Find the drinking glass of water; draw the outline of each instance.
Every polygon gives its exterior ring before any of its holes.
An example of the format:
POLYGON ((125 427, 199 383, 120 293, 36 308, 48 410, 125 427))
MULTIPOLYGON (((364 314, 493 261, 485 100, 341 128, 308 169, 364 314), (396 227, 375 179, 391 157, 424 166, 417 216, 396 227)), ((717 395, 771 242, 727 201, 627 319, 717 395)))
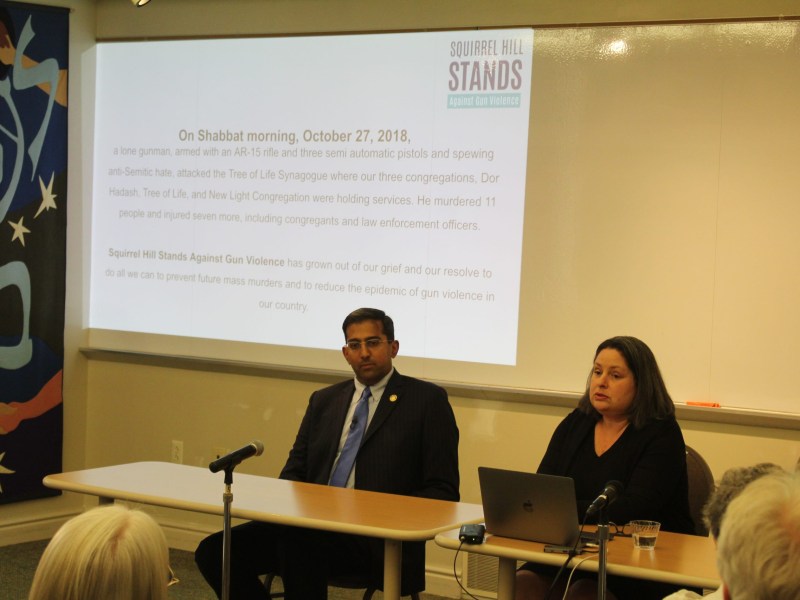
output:
POLYGON ((650 550, 654 549, 660 527, 660 523, 655 521, 643 520, 635 520, 630 522, 634 544, 635 547, 646 550, 650 550))

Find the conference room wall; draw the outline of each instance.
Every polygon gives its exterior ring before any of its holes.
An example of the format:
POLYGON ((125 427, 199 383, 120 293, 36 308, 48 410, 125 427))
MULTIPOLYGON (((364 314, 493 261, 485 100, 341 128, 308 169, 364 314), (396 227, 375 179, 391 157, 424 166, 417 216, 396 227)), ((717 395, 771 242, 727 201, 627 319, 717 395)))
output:
POLYGON ((675 0, 669 3, 658 0, 526 0, 439 0, 432 2, 420 0, 256 0, 153 0, 146 8, 134 11, 127 0, 98 0, 97 39, 142 39, 148 37, 165 37, 230 36, 303 33, 393 31, 451 28, 605 24, 614 23, 637 23, 727 19, 732 20, 797 15, 797 4, 792 0, 675 0))
MULTIPOLYGON (((169 460, 172 439, 184 442, 184 463, 204 467, 213 459, 214 448, 235 449, 256 438, 264 442, 265 454, 242 463, 240 471, 276 477, 287 457, 311 393, 324 383, 129 364, 121 362, 89 361, 89 392, 86 414, 86 468, 134 461, 169 460)), ((484 464, 522 470, 535 470, 556 425, 572 408, 502 401, 480 400, 450 395, 461 434, 460 455, 463 501, 478 502, 477 467, 484 464)), ((706 458, 715 474, 720 474, 728 467, 769 460, 791 469, 800 455, 800 433, 792 430, 682 420, 681 424, 687 444, 696 448, 706 458)), ((399 371, 409 374, 400 355, 394 362, 399 371)))
MULTIPOLYGON (((284 460, 308 397, 322 383, 89 360, 78 349, 87 343, 83 326, 88 298, 89 204, 91 172, 88 137, 93 116, 90 50, 95 38, 163 36, 375 30, 560 23, 664 21, 697 18, 748 18, 793 12, 794 1, 669 2, 633 0, 626 2, 584 0, 566 3, 557 0, 530 2, 441 0, 435 3, 364 0, 289 0, 265 2, 261 0, 153 0, 149 7, 134 10, 127 0, 62 0, 48 3, 71 7, 70 117, 67 290, 64 393, 65 411, 64 469, 70 470, 143 460, 169 460, 172 439, 183 441, 185 463, 205 465, 214 446, 233 448, 255 438, 265 441, 265 456, 243 463, 240 471, 275 476, 284 460)), ((476 468, 483 464, 528 470, 536 468, 553 428, 568 409, 544 405, 451 397, 462 436, 460 451, 463 500, 478 503, 476 468)), ((768 460, 792 468, 800 453, 800 432, 783 429, 682 421, 686 441, 704 454, 717 478, 728 467, 768 460)), ((96 500, 67 493, 64 497, 0 506, 0 545, 48 536, 63 520, 96 500)), ((159 509, 156 513, 168 527, 172 544, 189 548, 200 535, 219 526, 219 519, 159 509)), ((436 577, 429 579, 429 589, 441 585, 447 590, 452 554, 430 546, 428 568, 436 577)), ((402 357, 397 368, 404 370, 402 357)))

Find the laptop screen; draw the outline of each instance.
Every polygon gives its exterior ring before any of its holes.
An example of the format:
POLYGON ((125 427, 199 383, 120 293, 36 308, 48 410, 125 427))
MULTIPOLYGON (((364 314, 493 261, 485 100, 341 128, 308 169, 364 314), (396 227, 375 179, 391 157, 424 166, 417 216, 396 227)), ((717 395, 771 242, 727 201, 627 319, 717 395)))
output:
POLYGON ((488 467, 478 467, 478 473, 487 534, 551 544, 572 546, 579 535, 579 528, 574 483, 571 478, 558 476, 507 470, 488 467))

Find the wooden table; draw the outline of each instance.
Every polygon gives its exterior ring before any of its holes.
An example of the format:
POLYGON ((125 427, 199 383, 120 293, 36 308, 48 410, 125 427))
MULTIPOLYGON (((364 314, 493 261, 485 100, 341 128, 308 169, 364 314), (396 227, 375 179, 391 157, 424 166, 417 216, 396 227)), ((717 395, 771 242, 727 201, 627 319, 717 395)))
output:
MULTIPOLYGON (((483 514, 481 505, 427 499, 295 482, 234 472, 232 490, 231 517, 380 538, 384 539, 385 550, 384 569, 384 598, 400 599, 401 548, 403 541, 423 541, 432 539, 439 533, 467 523, 482 522, 483 514)), ((44 478, 44 485, 51 488, 99 496, 101 502, 112 502, 116 499, 205 513, 223 515, 224 472, 213 474, 206 468, 162 462, 140 462, 50 475, 44 478)))
MULTIPOLYGON (((716 566, 716 550, 712 538, 661 531, 658 537, 656 548, 652 551, 635 549, 631 538, 617 537, 608 543, 607 573, 611 574, 670 583, 688 587, 717 588, 721 584, 716 566)), ((544 544, 489 535, 483 544, 474 545, 460 544, 457 529, 437 534, 435 540, 438 545, 447 548, 476 553, 499 558, 498 586, 498 600, 510 600, 514 599, 516 566, 518 560, 535 562, 542 564, 559 566, 565 561, 566 555, 543 552, 544 544)), ((579 564, 579 569, 597 571, 598 567, 597 555, 579 564)), ((588 555, 582 554, 572 559, 571 566, 588 555)))

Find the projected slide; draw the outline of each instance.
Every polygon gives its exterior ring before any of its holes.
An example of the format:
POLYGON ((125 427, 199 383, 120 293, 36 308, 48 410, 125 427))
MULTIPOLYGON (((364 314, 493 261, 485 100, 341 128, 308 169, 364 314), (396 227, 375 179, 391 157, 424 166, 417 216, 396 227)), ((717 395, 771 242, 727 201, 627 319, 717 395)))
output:
POLYGON ((337 325, 350 310, 362 306, 382 307, 402 325, 401 350, 405 356, 515 365, 532 64, 532 29, 375 35, 112 43, 98 45, 94 163, 90 327, 94 328, 316 348, 339 348, 343 341, 337 325))

